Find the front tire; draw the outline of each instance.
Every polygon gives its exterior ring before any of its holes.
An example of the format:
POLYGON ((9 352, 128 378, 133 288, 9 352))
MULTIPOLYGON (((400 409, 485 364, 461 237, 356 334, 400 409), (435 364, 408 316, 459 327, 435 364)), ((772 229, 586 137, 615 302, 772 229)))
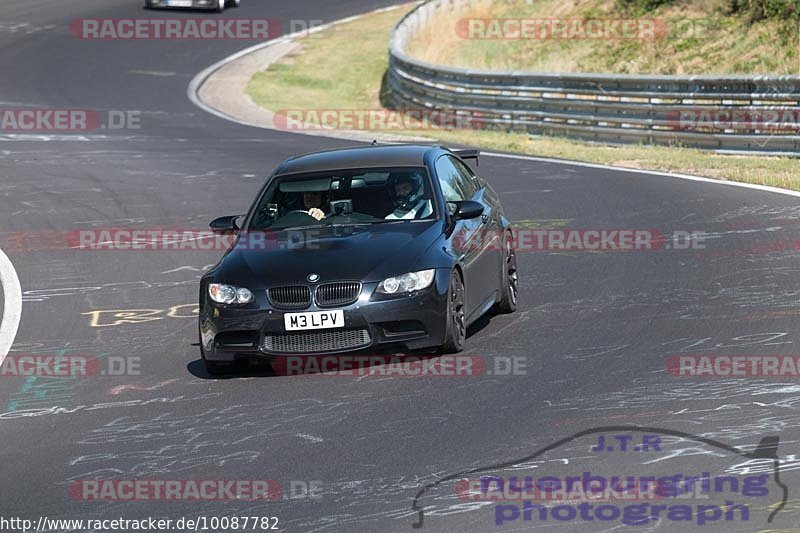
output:
POLYGON ((503 246, 504 251, 503 256, 503 272, 501 292, 501 299, 496 305, 496 309, 498 313, 503 314, 513 313, 517 309, 518 289, 518 279, 516 255, 513 244, 513 235, 508 231, 505 235, 503 246))
POLYGON ((240 0, 229 0, 228 2, 228 6, 231 7, 235 8, 239 7, 240 3, 240 0))
POLYGON ((453 270, 447 295, 447 315, 445 337, 445 341, 440 350, 441 354, 457 353, 463 350, 466 334, 466 324, 464 300, 464 284, 460 274, 457 270, 453 270))

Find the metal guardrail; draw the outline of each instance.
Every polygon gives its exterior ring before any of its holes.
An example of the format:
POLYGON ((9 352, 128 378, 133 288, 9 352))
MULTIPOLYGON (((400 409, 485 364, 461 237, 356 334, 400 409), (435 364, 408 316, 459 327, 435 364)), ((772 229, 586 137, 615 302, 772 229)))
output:
POLYGON ((570 137, 606 143, 647 143, 670 144, 722 151, 764 153, 800 156, 800 124, 792 125, 791 118, 800 119, 800 76, 689 76, 578 74, 479 71, 431 64, 411 57, 406 53, 407 45, 433 18, 456 12, 471 0, 431 0, 421 4, 402 19, 394 29, 390 44, 387 82, 390 103, 395 109, 474 117, 481 128, 494 128, 539 134, 570 137), (705 118, 722 117, 730 120, 691 120, 702 111, 710 112, 705 118), (777 113, 778 121, 769 122, 777 113))

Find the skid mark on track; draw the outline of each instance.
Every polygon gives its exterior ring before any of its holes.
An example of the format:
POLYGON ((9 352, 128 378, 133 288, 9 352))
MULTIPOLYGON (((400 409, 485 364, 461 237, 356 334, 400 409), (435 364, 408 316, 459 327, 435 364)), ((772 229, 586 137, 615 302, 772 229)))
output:
POLYGON ((163 381, 151 386, 147 386, 132 384, 127 384, 119 385, 109 389, 108 394, 114 396, 118 395, 125 391, 131 390, 132 391, 154 391, 179 381, 178 379, 171 379, 169 380, 163 381))
POLYGON ((302 433, 299 433, 294 436, 309 441, 313 443, 319 443, 324 441, 324 439, 319 437, 302 433))

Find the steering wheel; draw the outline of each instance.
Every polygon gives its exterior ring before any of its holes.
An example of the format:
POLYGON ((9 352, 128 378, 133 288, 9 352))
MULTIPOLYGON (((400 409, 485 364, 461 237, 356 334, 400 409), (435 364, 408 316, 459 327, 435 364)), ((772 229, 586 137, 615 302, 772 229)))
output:
POLYGON ((302 213, 308 216, 312 216, 308 213, 308 210, 296 209, 295 209, 285 213, 284 216, 286 216, 295 213, 302 213))

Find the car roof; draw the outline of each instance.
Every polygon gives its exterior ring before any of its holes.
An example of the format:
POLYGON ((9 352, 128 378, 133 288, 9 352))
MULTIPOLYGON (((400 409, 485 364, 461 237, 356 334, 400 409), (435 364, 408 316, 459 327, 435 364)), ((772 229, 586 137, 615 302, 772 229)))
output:
POLYGON ((443 147, 432 145, 400 144, 398 145, 375 145, 352 147, 316 152, 294 157, 286 160, 275 170, 275 175, 280 175, 355 168, 418 166, 425 166, 425 156, 432 151, 446 151, 443 147))

